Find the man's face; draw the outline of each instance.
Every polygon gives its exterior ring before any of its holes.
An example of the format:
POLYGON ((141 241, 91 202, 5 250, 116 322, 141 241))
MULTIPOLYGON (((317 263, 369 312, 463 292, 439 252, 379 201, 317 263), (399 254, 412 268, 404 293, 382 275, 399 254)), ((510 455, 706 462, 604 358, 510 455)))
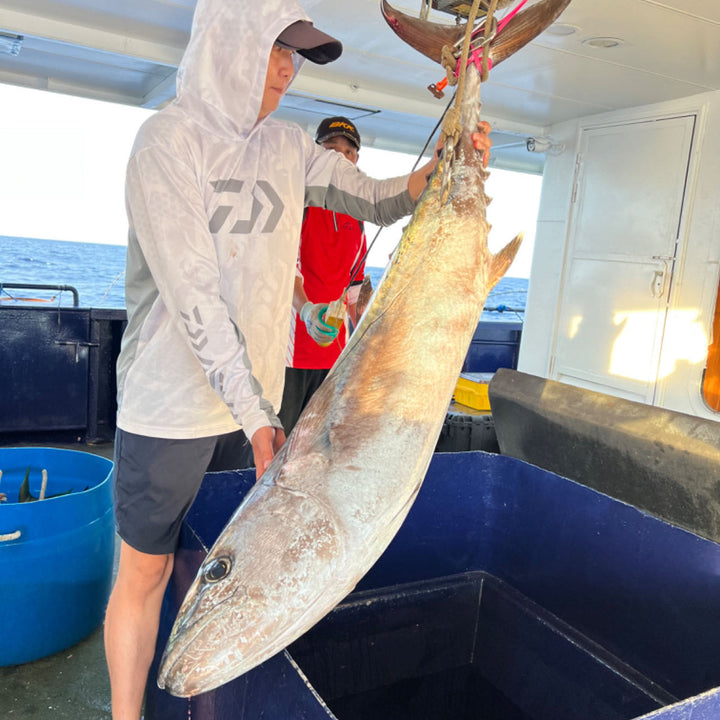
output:
POLYGON ((262 119, 277 109, 280 101, 285 93, 294 73, 293 55, 295 51, 274 45, 271 51, 266 74, 265 85, 258 120, 262 119))
POLYGON ((322 143, 323 147, 334 150, 342 154, 354 164, 357 164, 359 156, 359 152, 355 145, 350 140, 344 136, 341 135, 330 138, 322 143))

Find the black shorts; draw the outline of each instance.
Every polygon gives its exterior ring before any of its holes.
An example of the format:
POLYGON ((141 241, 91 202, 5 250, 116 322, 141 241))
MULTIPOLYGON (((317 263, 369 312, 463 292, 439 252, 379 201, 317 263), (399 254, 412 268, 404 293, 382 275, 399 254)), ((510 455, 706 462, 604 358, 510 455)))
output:
POLYGON ((288 437, 298 420, 300 415, 312 396, 320 386, 329 372, 329 369, 310 369, 286 367, 284 390, 280 409, 278 416, 288 437))
POLYGON ((134 549, 149 554, 169 554, 175 552, 183 520, 199 491, 205 472, 252 467, 252 448, 242 430, 226 435, 192 439, 171 439, 147 437, 126 432, 117 428, 115 441, 113 489, 116 529, 121 538, 134 549))

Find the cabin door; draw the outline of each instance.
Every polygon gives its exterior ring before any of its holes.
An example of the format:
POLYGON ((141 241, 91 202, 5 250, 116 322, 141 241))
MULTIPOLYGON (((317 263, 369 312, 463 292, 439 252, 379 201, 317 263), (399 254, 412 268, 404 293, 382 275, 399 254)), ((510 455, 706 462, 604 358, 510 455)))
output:
POLYGON ((694 115, 583 129, 573 195, 573 206, 550 377, 571 384, 646 403, 653 403, 683 214, 686 185, 695 121, 694 115))

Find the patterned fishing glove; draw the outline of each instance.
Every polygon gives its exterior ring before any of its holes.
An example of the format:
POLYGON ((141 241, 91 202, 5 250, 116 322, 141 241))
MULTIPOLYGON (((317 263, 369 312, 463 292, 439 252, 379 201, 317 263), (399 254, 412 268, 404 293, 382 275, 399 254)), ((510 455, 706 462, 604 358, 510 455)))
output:
POLYGON ((305 324, 309 335, 319 346, 326 346, 331 344, 338 335, 339 329, 325 322, 325 313, 328 307, 328 303, 312 303, 308 301, 302 307, 299 315, 301 319, 305 324))

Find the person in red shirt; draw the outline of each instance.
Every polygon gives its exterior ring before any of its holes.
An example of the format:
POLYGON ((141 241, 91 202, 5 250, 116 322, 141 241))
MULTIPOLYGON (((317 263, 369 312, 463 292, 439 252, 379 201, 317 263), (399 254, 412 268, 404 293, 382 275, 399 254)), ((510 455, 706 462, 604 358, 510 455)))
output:
MULTIPOLYGON (((291 431, 304 407, 322 382, 345 346, 352 327, 356 323, 355 310, 358 293, 364 278, 364 264, 367 247, 363 223, 348 215, 316 207, 308 207, 305 211, 302 227, 294 297, 290 339, 287 352, 284 390, 279 417, 287 435, 291 431), (339 328, 327 323, 325 315, 328 304, 339 299, 346 289, 346 316, 339 328)), ((361 139, 355 124, 346 117, 331 117, 321 121, 316 132, 316 143, 341 153, 354 165, 358 162, 361 139)))

